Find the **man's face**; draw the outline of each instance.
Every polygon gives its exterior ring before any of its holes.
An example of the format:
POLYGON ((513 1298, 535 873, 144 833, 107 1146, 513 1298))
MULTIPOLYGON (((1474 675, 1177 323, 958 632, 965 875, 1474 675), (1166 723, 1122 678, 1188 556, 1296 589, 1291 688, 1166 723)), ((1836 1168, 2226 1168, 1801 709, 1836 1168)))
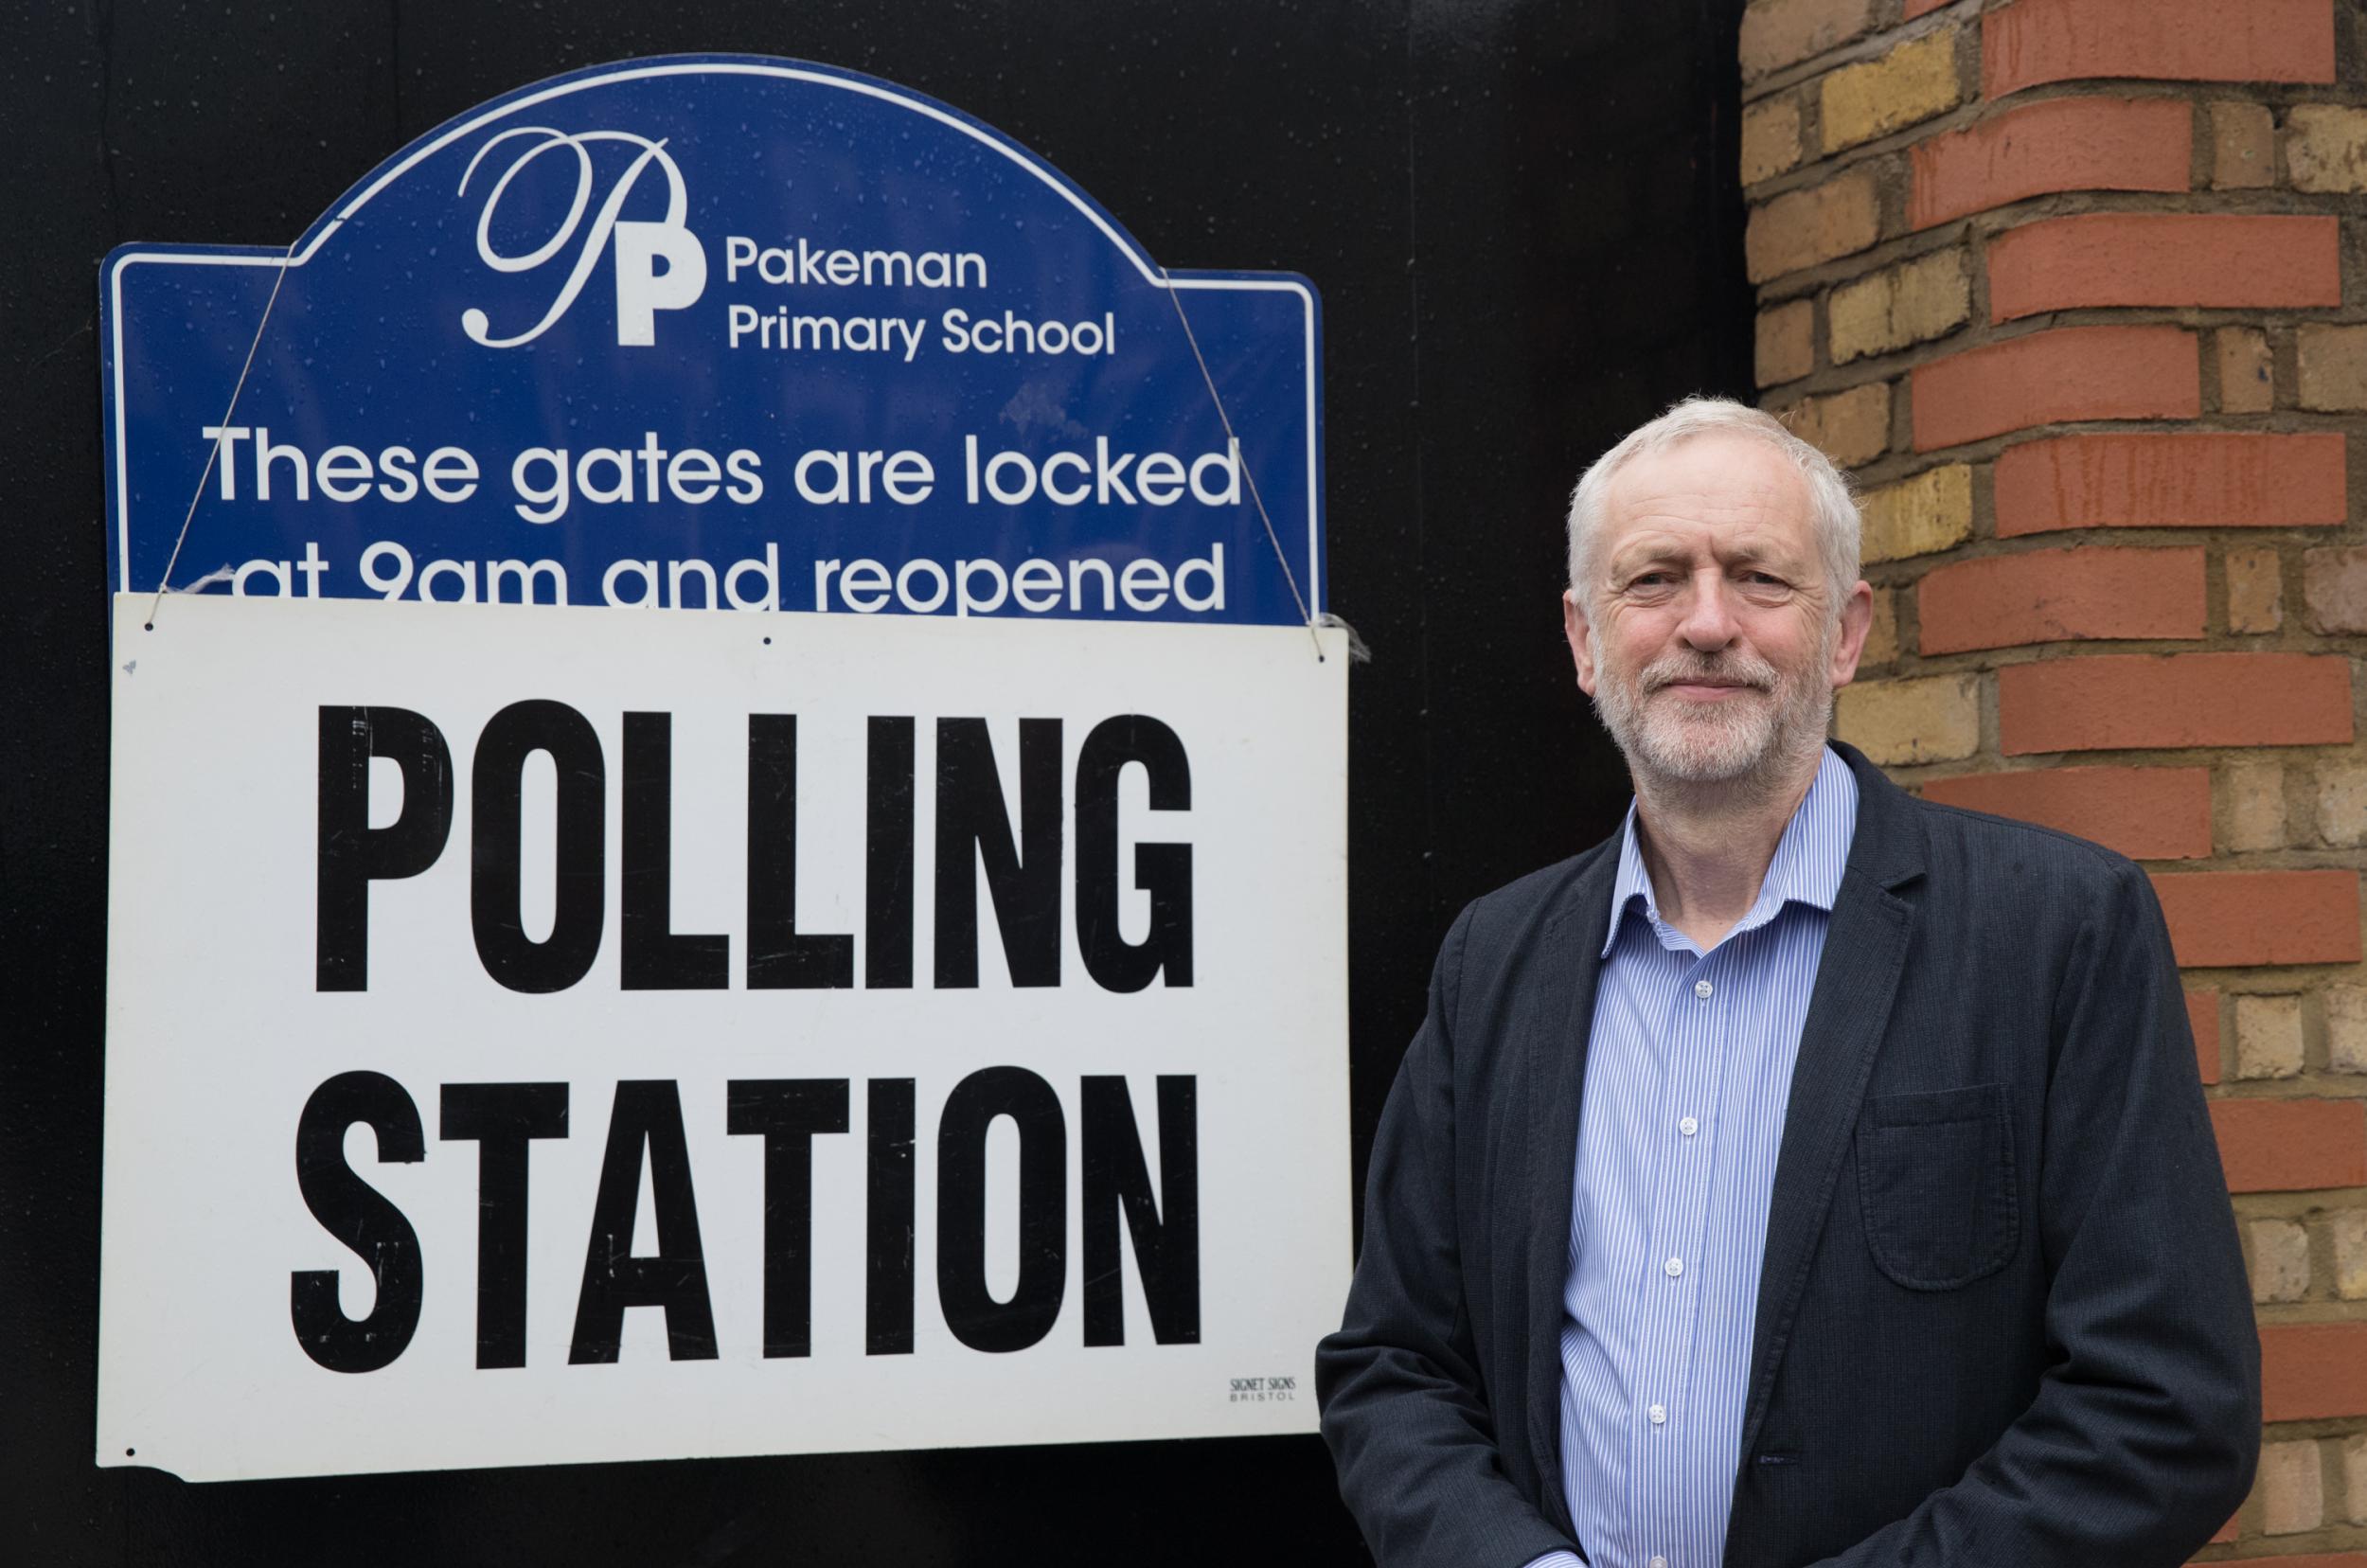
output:
POLYGON ((1859 581, 1837 603, 1818 549, 1805 482, 1787 458, 1768 443, 1737 436, 1705 434, 1634 459, 1619 472, 1607 491, 1593 554, 1593 579, 1564 597, 1566 631, 1579 679, 1633 769, 1674 782, 1716 783, 1765 774, 1813 753, 1825 732, 1833 691, 1853 676, 1870 620, 1871 590, 1859 581))

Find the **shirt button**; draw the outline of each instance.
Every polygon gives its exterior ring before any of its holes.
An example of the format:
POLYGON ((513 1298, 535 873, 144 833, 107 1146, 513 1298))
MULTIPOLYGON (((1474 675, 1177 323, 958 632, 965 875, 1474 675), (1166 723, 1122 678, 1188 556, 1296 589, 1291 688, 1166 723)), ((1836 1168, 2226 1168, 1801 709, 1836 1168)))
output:
POLYGON ((1648 1568, 1667 1568, 1666 1558, 1659 1556, 1654 1556, 1649 1559, 1648 1568))
POLYGON ((1683 1271, 1683 1265, 1681 1257, 1671 1256, 1663 1265, 1664 1274, 1672 1278, 1681 1276, 1683 1271))
POLYGON ((1707 978, 1697 980, 1694 989, 1695 993, 1700 999, 1707 1000, 1713 995, 1714 988, 1711 982, 1707 978))
POLYGON ((1664 1425, 1666 1420, 1666 1411, 1664 1406, 1656 1403, 1648 1407, 1646 1414, 1649 1420, 1654 1426, 1664 1425))
POLYGON ((1691 1116, 1685 1116, 1681 1119, 1678 1125, 1681 1132, 1683 1136, 1690 1137, 1698 1133, 1699 1126, 1697 1119, 1691 1116))

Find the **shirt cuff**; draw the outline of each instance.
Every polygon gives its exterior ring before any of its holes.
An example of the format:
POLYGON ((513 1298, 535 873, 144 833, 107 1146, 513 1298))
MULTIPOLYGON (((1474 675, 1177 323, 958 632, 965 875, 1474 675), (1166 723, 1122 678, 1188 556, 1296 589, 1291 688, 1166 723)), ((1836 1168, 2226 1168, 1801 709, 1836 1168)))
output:
POLYGON ((1539 1557, 1526 1563, 1522 1568, 1587 1568, 1582 1559, 1572 1552, 1557 1550, 1539 1557))

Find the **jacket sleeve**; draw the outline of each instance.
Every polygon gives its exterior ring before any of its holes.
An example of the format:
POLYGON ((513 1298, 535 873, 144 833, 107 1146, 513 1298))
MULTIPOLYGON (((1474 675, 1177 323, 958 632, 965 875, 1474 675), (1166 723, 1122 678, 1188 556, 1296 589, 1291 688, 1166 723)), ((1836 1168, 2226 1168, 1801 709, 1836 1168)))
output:
POLYGON ((2030 1406, 1956 1484, 1931 1494, 1913 1513, 1827 1561, 1828 1568, 1962 1568, 2001 1563, 2066 1568, 2108 1562, 2130 1568, 2181 1564, 2234 1512, 2250 1489, 2260 1440, 2259 1346, 2229 1200, 2198 1079, 2180 987, 2159 905, 2140 870, 2115 859, 2110 890, 2081 928, 2056 1002, 2038 1197, 2038 1233, 2052 1270, 2043 1318, 2051 1363, 2030 1406))
POLYGON ((1468 908, 1446 938, 1433 974, 1426 1018, 1400 1066, 1379 1122, 1367 1179, 1363 1243, 1341 1327, 1316 1349, 1316 1390, 1344 1500, 1382 1568, 1452 1564, 1459 1568, 1514 1568, 1573 1545, 1505 1476, 1496 1446, 1494 1414, 1475 1352, 1462 1279, 1454 1184, 1456 1136, 1452 1027, 1463 951, 1472 916, 1468 908))

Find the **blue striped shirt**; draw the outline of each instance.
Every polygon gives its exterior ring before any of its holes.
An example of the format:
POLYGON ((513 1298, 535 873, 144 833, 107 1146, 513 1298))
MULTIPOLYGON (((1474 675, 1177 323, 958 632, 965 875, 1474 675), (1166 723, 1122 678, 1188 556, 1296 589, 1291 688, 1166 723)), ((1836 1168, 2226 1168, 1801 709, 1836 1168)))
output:
MULTIPOLYGON (((1737 1469, 1769 1203, 1801 1034, 1857 815, 1858 790, 1845 763, 1827 747, 1814 782, 1785 829, 1752 910, 1708 953, 1663 920, 1639 845, 1634 809, 1628 813, 1593 1017, 1576 1159, 1561 1356, 1560 1429, 1563 1488, 1578 1539, 1593 1568, 1718 1568, 1737 1469)), ((1530 1568, 1574 1568, 1576 1559, 1556 1552, 1530 1568)))

